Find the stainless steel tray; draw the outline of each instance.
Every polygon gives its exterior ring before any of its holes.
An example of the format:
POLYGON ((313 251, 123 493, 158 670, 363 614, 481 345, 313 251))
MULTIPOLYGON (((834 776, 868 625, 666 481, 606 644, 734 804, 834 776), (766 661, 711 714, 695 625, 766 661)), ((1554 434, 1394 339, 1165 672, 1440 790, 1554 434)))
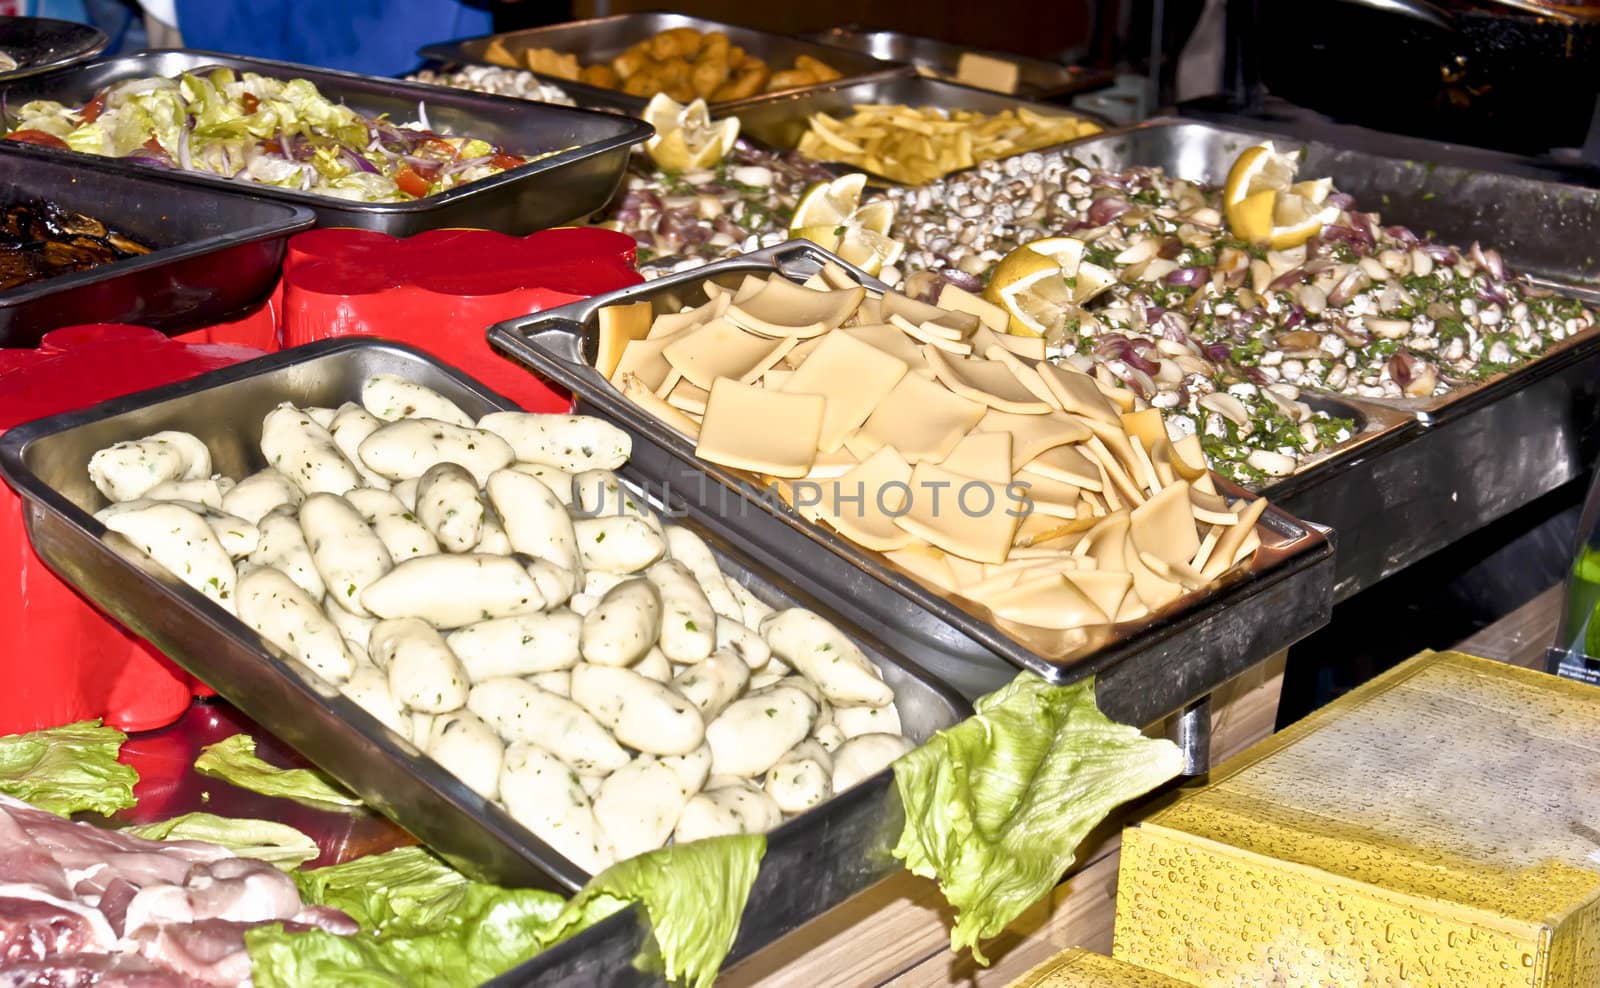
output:
POLYGON ((17 63, 13 70, 0 72, 0 83, 45 72, 91 58, 107 48, 110 40, 105 33, 87 24, 48 18, 20 16, 0 17, 0 52, 17 63))
MULTIPOLYGON (((1112 639, 1047 658, 966 608, 904 576, 882 558, 760 496, 748 496, 749 478, 694 458, 693 444, 627 400, 592 368, 598 309, 618 302, 648 300, 674 305, 704 301, 699 285, 709 277, 735 286, 746 273, 778 273, 801 281, 833 257, 811 243, 797 241, 501 324, 490 330, 491 342, 576 396, 579 407, 625 423, 659 449, 662 461, 650 463, 652 473, 672 481, 674 490, 712 509, 706 524, 751 543, 762 557, 787 571, 829 574, 817 593, 832 602, 855 600, 886 639, 969 696, 994 688, 1022 668, 1059 683, 1096 675, 1103 710, 1130 723, 1147 724, 1205 693, 1226 678, 1221 669, 1240 671, 1319 627, 1328 618, 1332 550, 1321 534, 1270 507, 1258 531, 1264 547, 1250 568, 1206 592, 1192 594, 1147 621, 1119 627, 1112 639), (779 518, 781 525, 749 523, 752 515, 779 518)), ((882 284, 851 268, 864 285, 882 291, 882 284)))
MULTIPOLYGON (((864 104, 902 104, 910 106, 968 110, 991 114, 1024 107, 1045 116, 1070 116, 1086 119, 1109 131, 1113 124, 1093 113, 1041 103, 941 80, 912 75, 857 81, 841 80, 787 96, 759 96, 729 104, 728 109, 741 120, 741 134, 778 150, 794 150, 809 128, 808 117, 817 111, 835 116, 851 114, 856 106, 864 104)), ((878 182, 896 184, 892 179, 869 172, 878 182)), ((842 171, 862 171, 856 166, 836 165, 842 171)))
MULTIPOLYGON (((321 341, 187 381, 15 427, 0 442, 0 472, 23 498, 25 523, 36 550, 58 574, 273 733, 465 871, 502 884, 575 890, 587 874, 314 675, 132 548, 115 549, 91 513, 105 502, 87 478, 86 465, 95 449, 169 428, 190 431, 209 444, 218 471, 239 477, 264 465, 258 446, 261 417, 280 402, 327 406, 358 398, 362 382, 372 373, 395 373, 438 390, 473 415, 516 406, 434 359, 407 347, 368 338, 321 341)), ((793 885, 768 892, 796 924, 830 907, 886 872, 888 862, 869 855, 885 809, 892 776, 887 770, 867 783, 783 825, 771 834, 774 861, 807 858, 808 867, 791 876, 793 885)), ((895 691, 906 733, 919 741, 962 718, 970 708, 948 688, 881 646, 849 616, 831 612, 800 588, 701 522, 693 505, 674 504, 690 514, 678 521, 704 534, 729 572, 770 603, 816 608, 866 647, 895 691)), ((664 479, 650 472, 648 455, 619 471, 636 488, 662 489, 664 479)))
POLYGON ((19 144, 0 157, 0 209, 27 198, 44 199, 93 217, 156 248, 150 253, 0 292, 0 347, 36 346, 42 333, 65 326, 101 322, 137 323, 167 332, 179 332, 223 321, 266 298, 278 280, 288 236, 315 223, 312 211, 292 204, 245 197, 208 188, 187 188, 164 182, 144 170, 134 172, 97 159, 69 158, 19 144))
POLYGON ((970 52, 1010 62, 1019 67, 1018 90, 1012 95, 1029 100, 1051 100, 1106 87, 1113 82, 1115 74, 1108 70, 1084 68, 1013 53, 971 48, 935 39, 889 30, 874 30, 851 27, 837 27, 801 36, 825 45, 860 52, 885 61, 905 63, 954 79, 962 54, 970 52))
MULTIPOLYGON (((1392 402, 1336 396, 1359 408, 1388 408, 1414 417, 1421 427, 1295 476, 1275 491, 1292 513, 1330 525, 1340 534, 1336 596, 1342 600, 1580 475, 1600 452, 1600 332, 1590 330, 1504 374, 1436 398, 1392 402)), ((1304 149, 1303 174, 1331 175, 1338 187, 1391 222, 1434 233, 1443 241, 1464 245, 1476 240, 1500 250, 1508 265, 1561 292, 1593 299, 1600 277, 1589 246, 1600 240, 1600 192, 1522 176, 1409 159, 1194 121, 1157 120, 1128 130, 1072 143, 1069 153, 1099 167, 1158 166, 1185 179, 1220 182, 1239 150, 1270 137, 1284 150, 1304 149)))
MULTIPOLYGON (((577 55, 582 63, 606 62, 635 44, 663 31, 683 27, 726 34, 729 41, 775 66, 788 67, 798 55, 808 55, 827 63, 847 78, 907 74, 909 67, 810 41, 679 13, 657 11, 620 14, 505 33, 430 44, 418 50, 419 56, 445 63, 495 64, 483 58, 490 41, 498 40, 514 53, 537 47, 577 55)), ((580 103, 623 109, 635 114, 646 106, 648 98, 537 73, 542 78, 559 85, 580 103)), ((798 87, 765 94, 769 96, 805 92, 814 87, 798 87)), ((714 110, 730 106, 730 102, 709 103, 714 110)))
POLYGON ((419 105, 425 105, 430 124, 455 135, 479 137, 524 155, 571 147, 566 151, 437 195, 402 203, 361 203, 210 175, 107 159, 129 174, 303 205, 315 211, 321 225, 368 228, 402 237, 433 228, 481 227, 518 235, 576 220, 602 207, 619 186, 632 145, 653 133, 648 124, 622 116, 446 88, 203 51, 159 50, 102 59, 0 87, 0 97, 13 106, 32 99, 52 99, 75 105, 89 100, 98 89, 120 80, 149 76, 172 76, 201 67, 224 67, 286 79, 307 78, 329 97, 370 115, 386 114, 398 123, 417 119, 419 105))

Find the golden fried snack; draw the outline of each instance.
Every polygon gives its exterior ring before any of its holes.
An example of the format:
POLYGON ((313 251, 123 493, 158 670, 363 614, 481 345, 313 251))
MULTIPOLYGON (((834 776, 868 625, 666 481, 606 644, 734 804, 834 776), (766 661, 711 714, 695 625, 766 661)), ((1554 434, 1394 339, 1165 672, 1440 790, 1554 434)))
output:
POLYGON ((726 59, 726 50, 716 54, 703 50, 695 61, 690 78, 691 87, 699 97, 710 99, 712 95, 729 77, 731 69, 726 59))
POLYGON ((770 73, 765 64, 756 59, 754 63, 748 62, 737 70, 733 78, 718 88, 713 95, 714 102, 743 99, 761 92, 770 77, 770 73))
POLYGON ((640 71, 623 78, 622 91, 627 94, 637 96, 651 96, 660 90, 656 83, 652 72, 640 71))
POLYGON ((841 73, 826 63, 809 55, 801 54, 795 58, 795 69, 809 72, 818 83, 832 81, 842 77, 841 73))
POLYGON ((706 59, 729 61, 731 44, 725 33, 712 31, 703 35, 696 58, 697 62, 706 59))
POLYGON ((580 71, 576 56, 569 53, 563 54, 547 48, 531 48, 523 52, 526 68, 535 72, 567 80, 577 80, 580 71))
POLYGON ((700 97, 715 102, 744 99, 761 93, 807 86, 840 78, 840 73, 822 61, 802 54, 796 58, 793 65, 776 72, 762 59, 734 45, 723 31, 701 33, 691 28, 674 28, 637 42, 605 63, 582 66, 575 55, 546 48, 529 48, 514 55, 500 38, 489 39, 483 58, 493 64, 527 69, 548 76, 600 86, 644 98, 662 92, 683 103, 700 97))
POLYGON ((579 73, 578 81, 590 85, 610 89, 619 89, 623 81, 611 66, 603 64, 594 64, 583 68, 579 73))
POLYGON ((799 69, 791 69, 772 74, 766 86, 766 91, 776 91, 812 85, 819 81, 810 71, 799 69))
POLYGON ((500 38, 496 37, 489 40, 483 55, 484 60, 493 64, 511 68, 522 68, 522 62, 508 49, 500 38))
POLYGON ((665 60, 677 57, 693 57, 698 50, 701 42, 700 32, 691 28, 684 27, 670 29, 654 36, 650 42, 650 54, 658 60, 665 60))
POLYGON ((647 52, 648 41, 638 43, 613 58, 611 62, 611 67, 620 79, 626 80, 650 63, 651 59, 647 52))

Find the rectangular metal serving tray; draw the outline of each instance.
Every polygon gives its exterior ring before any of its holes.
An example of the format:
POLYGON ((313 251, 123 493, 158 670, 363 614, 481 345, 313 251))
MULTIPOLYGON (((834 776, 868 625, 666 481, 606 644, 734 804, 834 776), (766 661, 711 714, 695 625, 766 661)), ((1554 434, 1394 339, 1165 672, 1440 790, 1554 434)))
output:
MULTIPOLYGON (((1443 396, 1399 402, 1335 396, 1358 409, 1389 409, 1414 417, 1419 427, 1319 464, 1267 490, 1298 517, 1315 519, 1340 533, 1335 598, 1343 600, 1577 477, 1600 455, 1600 331, 1588 330, 1502 375, 1443 396)), ((1507 265, 1564 294, 1593 300, 1600 276, 1592 245, 1600 242, 1600 191, 1451 163, 1451 149, 1442 145, 1438 162, 1426 158, 1427 142, 1405 141, 1406 158, 1189 120, 1158 119, 1122 132, 1089 138, 1066 146, 1069 153, 1100 167, 1157 166, 1187 179, 1219 182, 1240 150, 1268 138, 1289 153, 1304 148, 1303 175, 1329 175, 1362 206, 1379 210, 1385 221, 1435 233, 1441 241, 1465 246, 1475 240, 1500 250, 1507 265)))
POLYGON ((560 153, 436 195, 402 203, 364 203, 205 174, 104 159, 129 174, 302 205, 314 210, 321 225, 367 228, 401 237, 434 228, 480 227, 518 235, 580 219, 604 206, 620 183, 632 145, 646 139, 653 130, 642 121, 613 114, 253 58, 193 50, 158 50, 105 58, 1 86, 0 94, 11 107, 38 98, 76 105, 88 101, 97 90, 121 80, 151 76, 169 77, 204 67, 225 67, 286 80, 303 77, 328 97, 368 115, 387 114, 396 124, 416 120, 421 103, 433 128, 454 135, 480 138, 519 154, 536 154, 564 148, 560 153))
MULTIPOLYGON (((317 342, 182 382, 19 426, 0 439, 0 472, 22 497, 25 524, 37 552, 62 577, 270 731, 465 871, 501 884, 575 890, 589 877, 515 821, 298 663, 130 546, 114 547, 91 513, 105 502, 87 478, 86 464, 95 449, 167 429, 190 431, 209 445, 217 471, 238 478, 265 465, 258 447, 262 417, 281 401, 328 407, 359 398, 362 382, 373 373, 395 373, 441 392, 473 416, 516 406, 439 361, 403 345, 368 339, 340 339, 317 342)), ((769 858, 775 869, 797 861, 781 886, 764 879, 752 908, 775 910, 798 925, 887 873, 891 862, 881 852, 892 774, 887 771, 771 832, 769 858)), ((971 709, 954 692, 898 655, 887 651, 850 616, 836 612, 702 523, 693 505, 673 504, 690 515, 676 519, 706 536, 726 570, 769 603, 815 609, 863 645, 893 688, 907 735, 919 741, 963 718, 971 709)), ((618 473, 635 488, 660 489, 662 479, 650 471, 650 440, 635 433, 636 457, 618 473)))
MULTIPOLYGON (((1358 207, 1379 211, 1384 222, 1432 232, 1440 241, 1464 247, 1475 241, 1499 249, 1509 267, 1528 274, 1540 285, 1591 301, 1600 298, 1600 270, 1592 244, 1600 243, 1600 192, 1526 177, 1472 169, 1444 163, 1404 159, 1307 140, 1190 121, 1159 119, 1119 132, 1072 142, 1069 153, 1089 165, 1105 168, 1154 166, 1188 180, 1220 185, 1240 150, 1271 138, 1282 153, 1301 153, 1300 174, 1332 177, 1336 188, 1353 196, 1358 207)), ((1440 396, 1419 399, 1343 398, 1354 403, 1395 407, 1429 423, 1463 412, 1523 386, 1522 376, 1537 365, 1600 353, 1600 327, 1563 341, 1517 368, 1440 396)))
POLYGON ((224 321, 266 298, 277 281, 288 236, 315 223, 313 212, 295 204, 248 198, 208 188, 186 188, 163 182, 148 172, 135 172, 98 160, 81 160, 18 145, 0 157, 0 210, 26 199, 45 200, 95 219, 156 249, 147 254, 55 277, 0 292, 0 347, 33 347, 45 332, 65 326, 102 322, 136 323, 167 332, 179 332, 224 321))
MULTIPOLYGON (((583 64, 607 62, 633 45, 665 30, 688 27, 704 33, 721 31, 731 43, 766 61, 776 71, 790 66, 798 55, 809 55, 830 65, 848 79, 888 75, 904 75, 912 70, 907 66, 812 41, 679 13, 651 11, 615 15, 432 44, 419 49, 419 56, 445 63, 497 64, 486 60, 483 53, 491 41, 498 40, 514 53, 537 47, 576 55, 583 64)), ((649 102, 647 98, 535 72, 542 79, 559 86, 578 102, 622 109, 636 115, 649 102)), ((814 87, 798 87, 765 94, 771 96, 804 92, 814 87)), ((729 101, 708 103, 714 111, 734 104, 729 101)))
POLYGON ((736 286, 744 275, 779 273, 798 282, 816 272, 825 260, 842 265, 871 290, 883 291, 884 285, 809 242, 797 241, 497 325, 490 330, 491 342, 576 396, 579 411, 599 412, 650 438, 666 459, 650 467, 687 498, 710 507, 706 523, 750 544, 763 559, 786 571, 827 574, 815 591, 831 602, 855 601, 885 639, 970 697, 997 687, 1022 668, 1059 683, 1095 675, 1102 709, 1115 718, 1137 725, 1152 723, 1327 622, 1333 551, 1323 535, 1270 506, 1258 530, 1264 546, 1251 567, 1205 592, 1190 595, 1158 616, 1119 632, 1094 650, 1047 660, 985 619, 894 570, 882 558, 778 505, 773 497, 750 496, 750 482, 735 472, 694 458, 693 444, 628 400, 592 368, 599 308, 647 299, 667 309, 704 301, 699 286, 708 277, 736 286), (761 516, 779 519, 783 524, 753 524, 761 516))
POLYGON ((971 52, 1018 65, 1018 87, 1013 96, 1030 100, 1051 100, 1106 87, 1114 81, 1114 73, 1108 70, 1090 69, 1009 52, 970 48, 932 38, 894 31, 846 27, 835 28, 801 36, 817 43, 863 53, 885 61, 909 64, 953 79, 957 72, 962 54, 971 52))
MULTIPOLYGON (((840 80, 789 95, 767 94, 728 104, 727 111, 741 119, 741 134, 778 150, 794 150, 809 127, 809 115, 819 112, 835 116, 848 116, 860 104, 903 104, 914 108, 929 107, 994 114, 1023 107, 1044 116, 1070 116, 1087 120, 1109 130, 1115 125, 1095 114, 916 75, 901 75, 856 81, 840 80)), ((894 180, 867 172, 879 181, 894 184, 894 180)), ((841 170, 865 171, 855 166, 838 165, 841 170)))

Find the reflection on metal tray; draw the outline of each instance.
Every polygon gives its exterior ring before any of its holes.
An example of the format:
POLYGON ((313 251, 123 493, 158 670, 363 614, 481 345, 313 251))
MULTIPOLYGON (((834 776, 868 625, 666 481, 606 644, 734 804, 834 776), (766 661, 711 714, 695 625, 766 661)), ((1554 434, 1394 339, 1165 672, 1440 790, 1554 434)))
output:
MULTIPOLYGON (((879 622, 893 645, 902 636, 921 663, 971 696, 1011 677, 1004 662, 1061 683, 1099 674, 1102 705, 1110 714, 1143 725, 1214 688, 1213 671, 1237 662, 1236 672, 1307 634, 1327 620, 1331 550, 1321 535, 1271 507, 1258 530, 1263 546, 1253 563, 1205 591, 1190 594, 1147 620, 1117 626, 1108 640, 1079 645, 1053 640, 1052 636, 1004 630, 976 611, 907 577, 881 557, 775 504, 773 498, 750 495, 749 477, 694 458, 693 444, 625 398, 593 369, 599 308, 618 302, 651 300, 664 312, 705 300, 700 284, 709 278, 735 287, 745 274, 777 272, 798 281, 817 271, 823 261, 843 262, 810 243, 798 241, 495 326, 490 340, 542 375, 572 390, 580 406, 623 422, 669 453, 656 470, 689 496, 717 506, 708 522, 750 539, 766 557, 792 571, 830 574, 826 591, 856 602, 879 622), (749 516, 778 517, 783 525, 748 525, 749 516), (1116 696, 1119 685, 1143 692, 1116 696)), ((880 292, 884 285, 844 264, 867 287, 880 292)))
MULTIPOLYGON (((847 79, 906 74, 910 68, 862 54, 796 38, 682 14, 657 11, 622 14, 427 45, 419 50, 419 56, 445 63, 495 64, 484 57, 490 42, 498 41, 515 54, 537 47, 576 55, 581 65, 606 63, 632 46, 659 33, 676 28, 690 28, 704 33, 721 32, 735 45, 767 62, 774 72, 789 68, 798 55, 807 55, 829 64, 847 79)), ((540 78, 558 85, 580 103, 619 108, 636 113, 644 108, 649 98, 535 72, 540 78)), ((803 93, 814 87, 798 87, 774 91, 768 95, 803 93)), ((713 110, 732 105, 725 101, 709 103, 713 110)))
POLYGON ((173 76, 205 67, 226 67, 284 79, 305 78, 330 98, 368 115, 386 114, 397 124, 415 120, 422 105, 433 128, 452 135, 478 137, 518 154, 539 154, 563 148, 572 149, 424 199, 398 203, 363 203, 194 172, 164 169, 106 158, 128 174, 300 204, 313 209, 322 225, 367 228, 402 237, 434 228, 481 227, 518 235, 576 220, 602 207, 619 186, 632 145, 648 137, 652 129, 641 121, 610 114, 439 87, 203 51, 163 50, 112 57, 2 87, 0 93, 13 107, 31 99, 50 99, 73 105, 87 102, 99 89, 117 81, 150 76, 173 76))
POLYGON ((0 83, 50 71, 92 58, 107 47, 109 39, 105 33, 87 24, 47 18, 16 16, 0 17, 0 83))
MULTIPOLYGON (((760 96, 730 104, 729 111, 741 119, 741 133, 767 146, 783 150, 795 149, 809 128, 808 119, 815 112, 847 116, 860 104, 904 104, 915 108, 932 107, 994 114, 1023 107, 1044 116, 1069 116, 1084 119, 1108 130, 1114 125, 1094 114, 920 76, 902 76, 853 82, 843 80, 788 96, 760 96)), ((838 166, 845 170, 864 171, 854 166, 838 166)), ((873 175, 881 182, 893 182, 884 176, 873 175)))
MULTIPOLYGON (((1407 407, 1382 402, 1414 416, 1423 427, 1287 482, 1282 498, 1288 511, 1333 527, 1340 535, 1335 595, 1342 600, 1575 478, 1600 454, 1600 334, 1589 330, 1497 378, 1407 407)), ((1555 289, 1591 299, 1600 279, 1588 245, 1600 241, 1600 191, 1448 164, 1452 150, 1441 147, 1441 161, 1400 159, 1314 141, 1303 142, 1275 134, 1280 150, 1304 149, 1303 174, 1328 175, 1359 204, 1379 209, 1385 221, 1433 232, 1443 243, 1468 244, 1475 240, 1500 250, 1508 265, 1555 289)), ((1221 182, 1237 152, 1271 135, 1192 121, 1157 120, 1126 131, 1075 143, 1071 153, 1100 167, 1158 166, 1187 179, 1221 182)), ((1377 408, 1378 401, 1340 397, 1357 405, 1377 408)), ((1407 141, 1412 154, 1425 143, 1407 141)))
POLYGON ((186 188, 164 182, 147 170, 132 171, 98 159, 69 158, 31 147, 15 146, 0 155, 0 208, 25 198, 43 199, 94 218, 155 248, 150 253, 24 285, 0 294, 0 347, 35 346, 43 333, 65 326, 102 322, 137 323, 170 333, 222 322, 264 299, 277 281, 288 236, 314 224, 312 211, 292 204, 251 198, 208 188, 186 188))
MULTIPOLYGON (((24 498, 27 528, 36 550, 63 578, 203 680, 266 728, 467 872, 504 884, 576 890, 588 876, 514 820, 316 676, 138 552, 113 548, 91 513, 105 502, 89 481, 85 465, 95 449, 169 428, 192 432, 211 448, 217 471, 239 478, 265 465, 258 446, 262 417, 280 402, 332 407, 359 397, 362 384, 373 373, 394 373, 439 391, 473 416, 514 406, 439 362, 405 346, 367 339, 321 341, 184 382, 13 428, 0 445, 0 472, 24 498)), ((783 903, 765 907, 801 923, 877 878, 889 862, 864 857, 887 809, 891 773, 887 772, 783 825, 770 836, 773 847, 810 860, 799 889, 780 889, 783 903)), ((679 522, 702 531, 727 572, 771 604, 816 609, 865 647, 893 689, 907 735, 919 741, 962 718, 969 708, 949 689, 883 648, 853 620, 830 610, 691 516, 679 522)), ((647 470, 648 454, 618 471, 635 488, 660 489, 666 479, 647 470)))
POLYGON ((870 30, 851 27, 837 27, 802 37, 825 45, 864 53, 885 61, 909 64, 955 82, 962 54, 970 53, 1011 63, 1018 67, 1018 84, 1014 96, 1031 100, 1052 100, 1106 87, 1114 81, 1114 73, 1108 70, 1071 66, 1015 53, 975 49, 931 38, 887 30, 870 30))

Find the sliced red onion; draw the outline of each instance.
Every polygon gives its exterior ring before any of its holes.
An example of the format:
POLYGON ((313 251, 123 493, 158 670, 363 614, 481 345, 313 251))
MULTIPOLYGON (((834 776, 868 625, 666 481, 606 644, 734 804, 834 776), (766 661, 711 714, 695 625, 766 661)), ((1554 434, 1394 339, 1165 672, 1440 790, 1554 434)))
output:
POLYGON ((1282 323, 1283 328, 1288 329, 1292 329, 1302 324, 1305 320, 1306 314, 1303 308, 1298 304, 1291 304, 1289 311, 1282 323))
POLYGON ((1169 312, 1161 316, 1159 322, 1162 331, 1163 337, 1174 342, 1189 343, 1187 322, 1179 313, 1169 312))
POLYGON ((1503 306, 1508 304, 1508 299, 1504 291, 1492 281, 1478 287, 1477 295, 1480 299, 1503 306))
POLYGON ((1161 320, 1165 310, 1157 306, 1149 305, 1144 308, 1144 316, 1146 324, 1150 326, 1155 326, 1161 320))
POLYGON ((1157 389, 1154 381, 1148 372, 1144 371, 1124 360, 1119 363, 1113 362, 1106 365, 1111 372, 1142 397, 1147 399, 1153 396, 1157 389))
POLYGON ((155 151, 148 148, 140 147, 125 155, 123 160, 170 169, 175 168, 176 164, 165 151, 155 151))
POLYGON ((381 174, 379 169, 362 155, 347 147, 341 147, 341 158, 357 170, 371 174, 381 174))
POLYGON ((1408 246, 1416 245, 1420 239, 1409 228, 1397 225, 1383 228, 1386 235, 1408 246))
POLYGON ((1359 293, 1365 287, 1369 280, 1359 267, 1352 267, 1351 271, 1340 280, 1328 294, 1329 305, 1340 306, 1347 304, 1353 296, 1359 293))
POLYGON ((1506 273, 1503 260, 1498 250, 1491 248, 1483 251, 1483 255, 1488 271, 1496 281, 1504 281, 1506 273))
POLYGON ((723 214, 713 219, 713 229, 717 232, 738 240, 743 240, 747 234, 723 214))
POLYGON ((1103 197, 1092 202, 1086 213, 1086 218, 1091 225, 1100 226, 1108 224, 1127 212, 1131 208, 1129 203, 1123 199, 1111 197, 1103 197))
POLYGON ((1244 373, 1250 382, 1259 385, 1264 385, 1272 383, 1266 375, 1259 367, 1250 366, 1243 369, 1244 373))
POLYGON ((662 234, 673 237, 687 244, 702 244, 713 235, 711 230, 698 221, 697 217, 684 210, 668 210, 663 214, 659 229, 662 234))
POLYGON ((1126 189, 1128 185, 1128 178, 1127 173, 1099 171, 1093 171, 1090 176, 1090 185, 1097 187, 1103 187, 1120 190, 1126 189))
POLYGON ((1387 370, 1392 380, 1403 390, 1411 383, 1415 372, 1415 358, 1407 351, 1402 349, 1397 351, 1390 359, 1387 364, 1387 370))
POLYGON ((1453 265, 1459 262, 1460 257, 1456 250, 1448 246, 1431 243, 1423 243, 1420 247, 1431 259, 1438 263, 1453 265))
POLYGON ((982 282, 976 275, 972 275, 958 269, 948 269, 940 273, 945 281, 969 292, 978 293, 982 291, 983 287, 982 282))
POLYGON ((1368 253, 1374 245, 1372 237, 1363 229, 1338 225, 1324 226, 1320 234, 1323 241, 1330 242, 1344 243, 1357 253, 1362 254, 1368 253))
POLYGON ((1226 343, 1215 343, 1203 344, 1202 349, 1205 357, 1216 363, 1226 362, 1231 357, 1231 346, 1226 343))
POLYGON ((1168 274, 1165 279, 1166 283, 1170 285, 1189 287, 1196 287, 1202 284, 1210 278, 1210 268, 1205 266, 1180 268, 1168 274))
POLYGON ((1342 210, 1347 210, 1354 204, 1355 200, 1353 196, 1349 194, 1340 192, 1331 192, 1324 201, 1326 204, 1334 206, 1342 210))
POLYGON ((1267 286, 1269 291, 1283 291, 1298 285, 1307 278, 1308 272, 1306 266, 1299 266, 1291 269, 1273 279, 1267 286))

